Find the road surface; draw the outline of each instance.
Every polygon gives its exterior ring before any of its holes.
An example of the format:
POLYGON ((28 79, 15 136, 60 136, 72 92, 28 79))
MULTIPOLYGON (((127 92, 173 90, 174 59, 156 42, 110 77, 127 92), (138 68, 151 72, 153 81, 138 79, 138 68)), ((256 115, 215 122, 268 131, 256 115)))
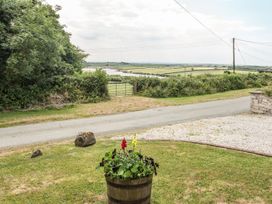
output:
POLYGON ((232 115, 249 111, 250 105, 250 97, 243 97, 235 99, 215 101, 211 102, 179 106, 163 107, 157 108, 134 112, 124 113, 112 115, 80 119, 76 119, 61 121, 48 122, 4 128, 0 128, 0 148, 12 147, 58 140, 66 139, 75 137, 79 132, 86 131, 91 131, 98 135, 102 135, 129 131, 159 126, 162 125, 174 124, 198 119, 232 115))

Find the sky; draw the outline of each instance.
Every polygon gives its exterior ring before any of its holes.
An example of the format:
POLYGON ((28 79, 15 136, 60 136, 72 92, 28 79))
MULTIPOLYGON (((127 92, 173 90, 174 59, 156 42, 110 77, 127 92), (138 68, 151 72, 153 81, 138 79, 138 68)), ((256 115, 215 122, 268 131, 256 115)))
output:
POLYGON ((118 62, 163 63, 202 63, 231 64, 232 60, 232 38, 261 42, 271 42, 264 45, 255 44, 238 41, 236 44, 237 48, 236 53, 237 63, 243 65, 272 65, 272 1, 266 0, 177 0, 183 5, 198 19, 222 38, 225 42, 217 38, 195 20, 176 4, 174 0, 72 0, 46 0, 46 2, 52 5, 59 5, 63 8, 58 12, 60 16, 60 23, 66 25, 65 30, 71 34, 71 41, 82 50, 89 54, 87 60, 94 62, 118 62))

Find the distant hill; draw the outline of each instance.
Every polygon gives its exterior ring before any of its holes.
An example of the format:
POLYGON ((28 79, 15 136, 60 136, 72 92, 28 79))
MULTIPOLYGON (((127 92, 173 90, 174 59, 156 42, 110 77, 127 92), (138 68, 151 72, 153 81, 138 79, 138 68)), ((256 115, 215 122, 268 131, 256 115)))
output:
MULTIPOLYGON (((119 62, 86 62, 86 67, 90 66, 97 67, 112 67, 112 68, 116 67, 125 66, 129 66, 134 67, 134 66, 146 68, 150 68, 154 67, 158 68, 172 67, 178 66, 176 67, 211 67, 216 68, 218 67, 223 68, 227 68, 232 69, 232 65, 224 64, 194 64, 182 63, 178 64, 172 63, 174 64, 151 63, 139 63, 119 62)), ((243 65, 244 66, 237 65, 236 68, 240 70, 259 71, 272 71, 272 66, 267 66, 243 65)))

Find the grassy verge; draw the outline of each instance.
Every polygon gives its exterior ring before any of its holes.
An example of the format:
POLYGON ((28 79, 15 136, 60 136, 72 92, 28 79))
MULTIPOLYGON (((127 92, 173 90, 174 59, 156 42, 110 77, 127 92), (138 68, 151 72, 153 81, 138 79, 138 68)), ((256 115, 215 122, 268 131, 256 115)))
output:
POLYGON ((5 112, 0 112, 0 127, 4 127, 22 124, 36 123, 40 122, 49 121, 63 120, 77 118, 89 117, 101 115, 105 115, 124 112, 134 111, 163 106, 180 105, 195 103, 234 98, 245 96, 249 95, 249 91, 252 89, 245 89, 243 90, 231 91, 227 92, 207 95, 200 96, 184 97, 176 98, 156 99, 141 97, 134 96, 128 97, 118 97, 114 98, 110 101, 93 104, 79 104, 72 107, 69 107, 58 110, 43 110, 27 111, 5 112))
POLYGON ((116 97, 109 101, 97 103, 81 104, 74 105, 73 107, 69 107, 57 110, 58 109, 43 110, 27 111, 5 112, 0 113, 0 127, 4 127, 21 124, 25 124, 42 122, 47 121, 65 120, 69 119, 78 118, 91 117, 101 115, 107 115, 111 114, 124 112, 141 110, 159 106, 160 102, 157 102, 153 99, 141 97, 137 97, 133 96, 134 97, 116 97))
MULTIPOLYGON (((195 145, 186 143, 164 142, 140 142, 140 146, 143 152, 157 159, 160 164, 159 175, 154 178, 152 194, 152 203, 167 203, 171 204, 182 203, 272 203, 272 158, 263 157, 232 151, 205 146, 195 145)), ((107 151, 115 147, 119 148, 119 143, 108 141, 99 141, 95 146, 84 149, 80 148, 76 148, 71 144, 60 144, 51 146, 41 145, 40 147, 44 153, 44 156, 34 159, 30 159, 31 148, 18 152, 14 152, 4 156, 0 156, 0 203, 96 203, 106 203, 106 187, 103 175, 103 171, 95 169, 103 154, 107 151)))
POLYGON ((237 98, 247 96, 249 95, 249 92, 254 90, 256 89, 244 89, 242 90, 238 90, 230 91, 222 93, 211 94, 207 95, 193 96, 186 97, 170 98, 166 98, 158 99, 158 101, 165 103, 166 103, 169 105, 181 105, 198 103, 205 102, 220 100, 237 98))

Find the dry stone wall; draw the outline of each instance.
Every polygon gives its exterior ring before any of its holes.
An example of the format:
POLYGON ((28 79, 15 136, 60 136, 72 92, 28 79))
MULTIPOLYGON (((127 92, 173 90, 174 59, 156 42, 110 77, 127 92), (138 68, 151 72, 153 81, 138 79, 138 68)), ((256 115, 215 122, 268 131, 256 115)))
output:
POLYGON ((265 95, 262 91, 253 91, 255 92, 251 92, 251 110, 253 113, 260 114, 268 114, 272 115, 272 97, 269 97, 265 95))

